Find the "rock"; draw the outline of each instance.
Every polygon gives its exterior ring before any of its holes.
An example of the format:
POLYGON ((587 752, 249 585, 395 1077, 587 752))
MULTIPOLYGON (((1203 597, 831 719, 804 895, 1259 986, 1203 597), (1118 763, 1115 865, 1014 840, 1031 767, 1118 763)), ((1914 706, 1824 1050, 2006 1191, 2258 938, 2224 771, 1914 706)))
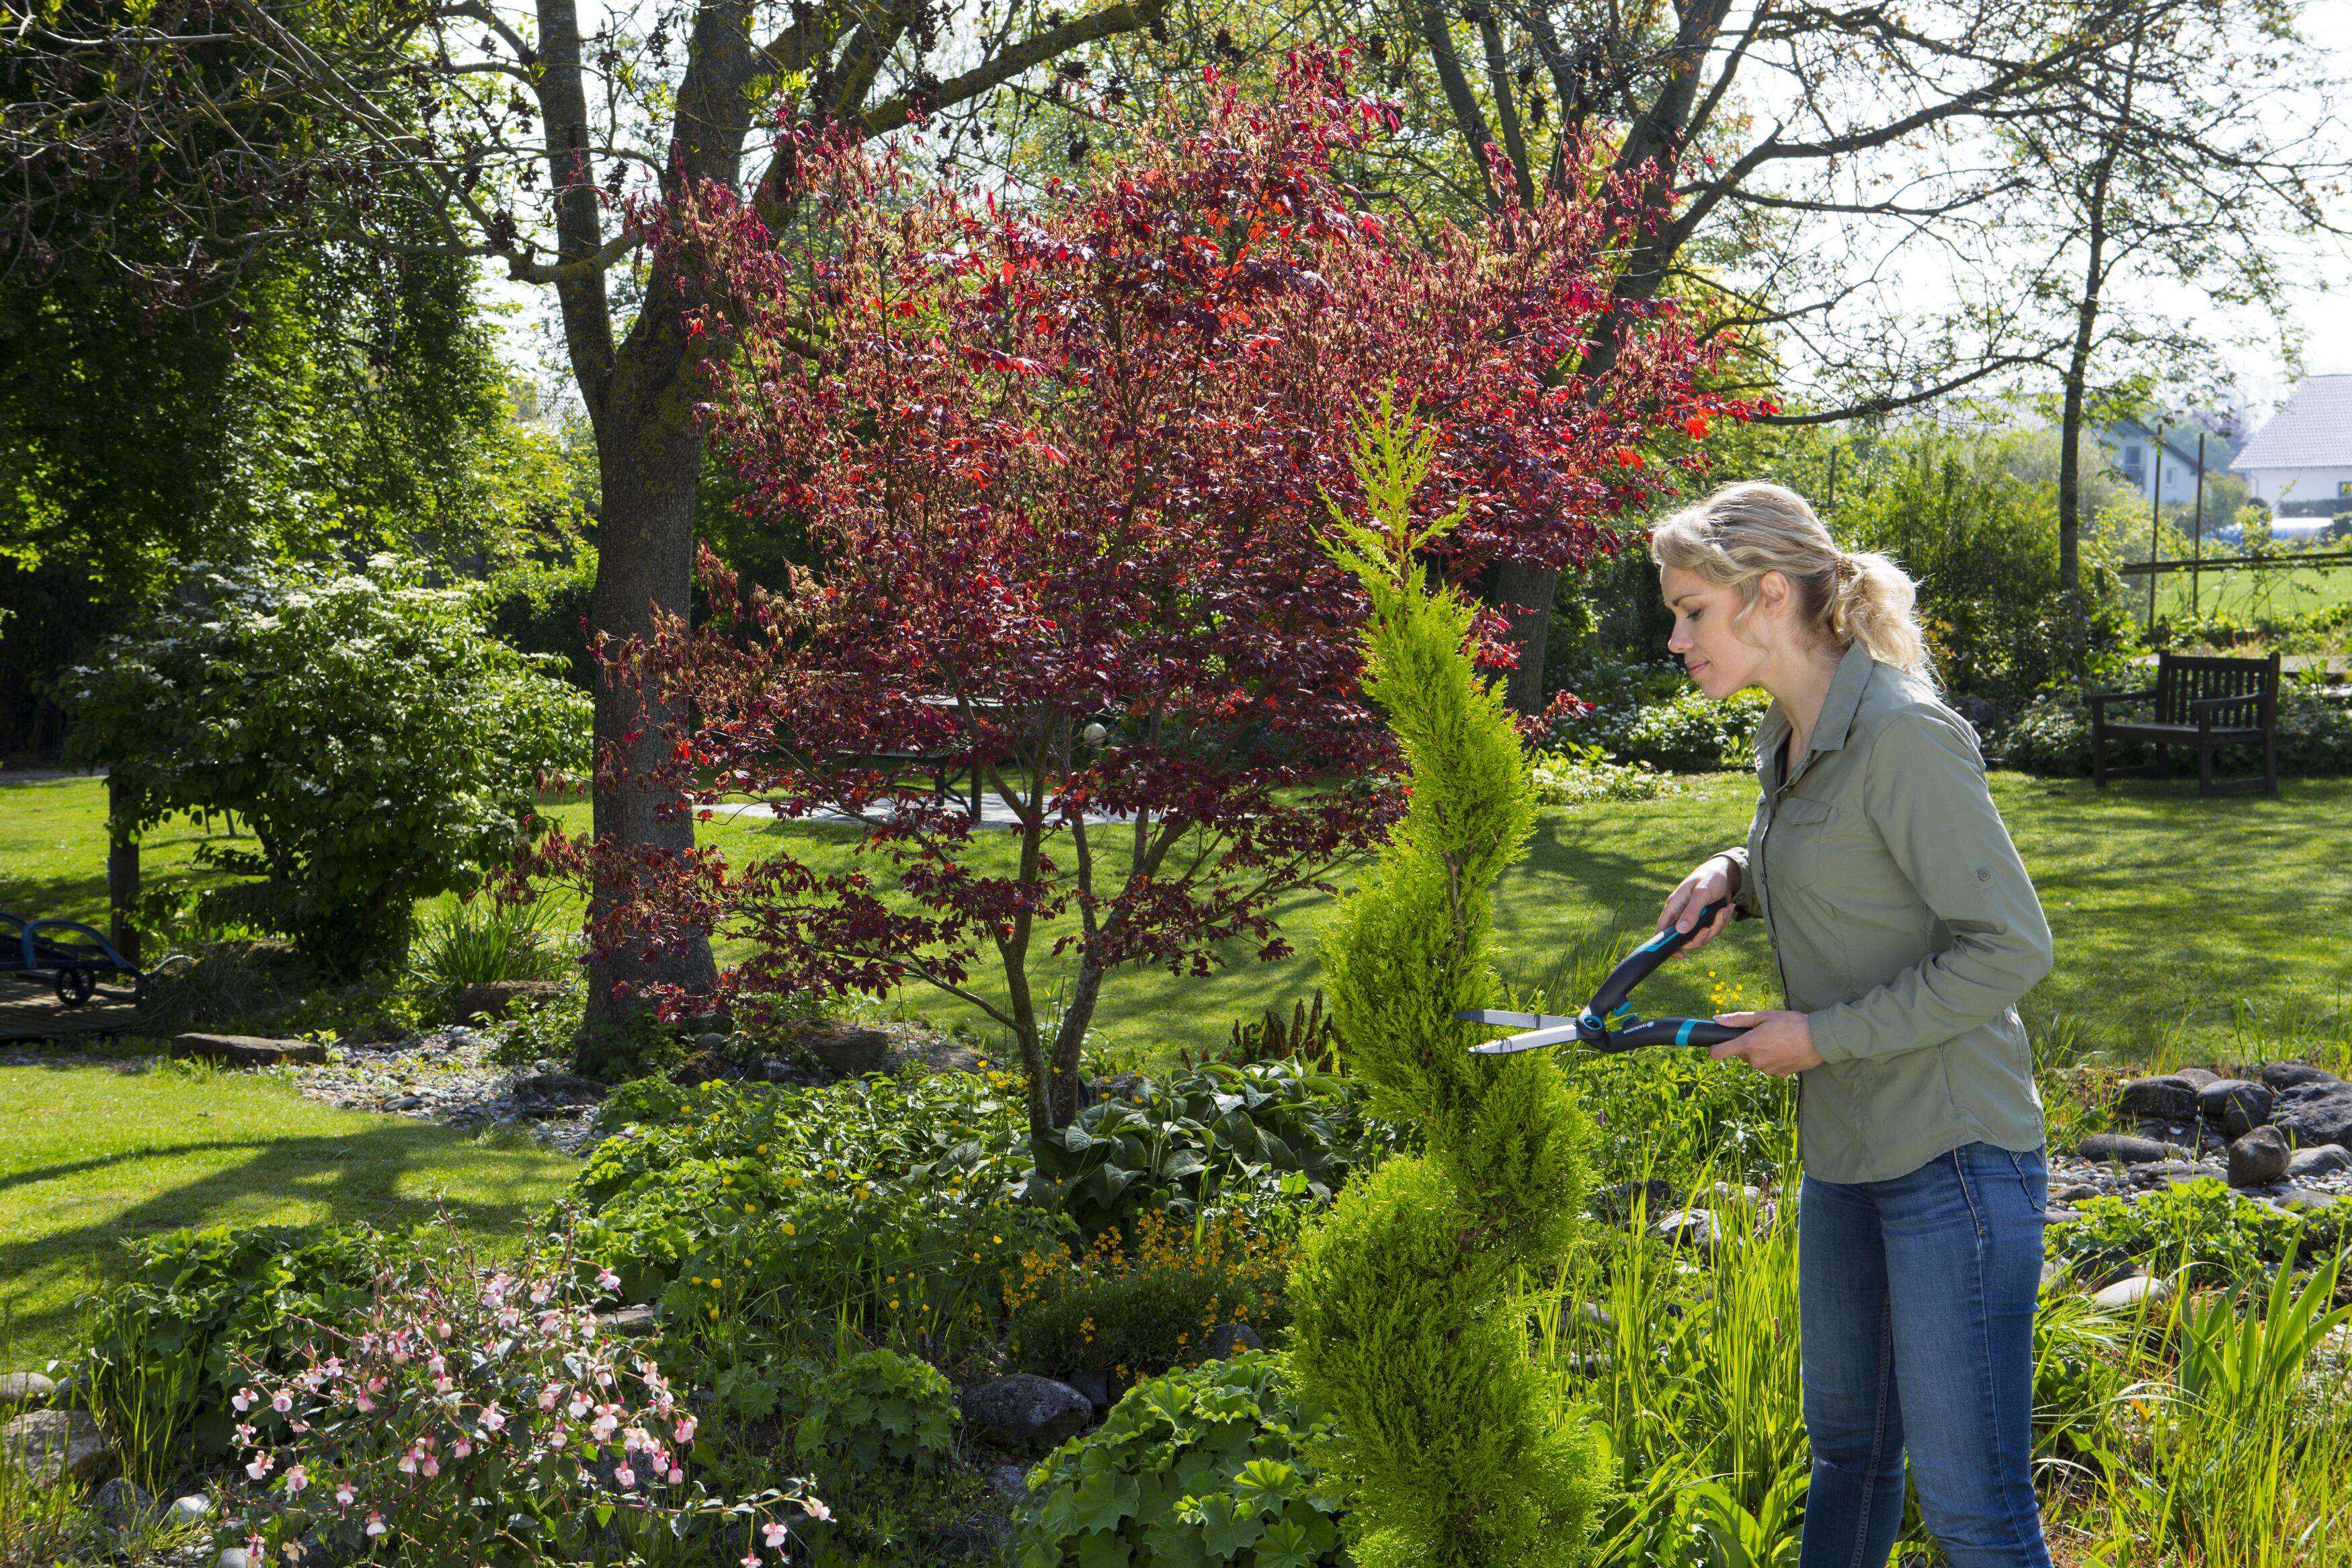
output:
POLYGON ((173 1060, 205 1060, 235 1068, 257 1068, 289 1063, 324 1065, 327 1049, 320 1043, 299 1040, 186 1032, 173 1037, 169 1051, 173 1060))
POLYGON ((2157 1165, 2134 1167, 2135 1177, 2152 1186, 2159 1181, 2177 1185, 2203 1180, 2227 1181, 2227 1166, 2209 1162, 2174 1159, 2157 1165))
POLYGON ((608 1092, 606 1086, 594 1080, 564 1071, 520 1074, 513 1080, 512 1092, 517 1099, 549 1105, 578 1105, 600 1103, 608 1092))
POLYGON ((2256 1078, 2275 1092, 2309 1084, 2333 1084, 2344 1082, 2334 1074, 2305 1063, 2291 1061, 2276 1061, 2263 1064, 2256 1070, 2256 1078))
POLYGON ((412 1093, 389 1096, 383 1103, 383 1111, 395 1113, 423 1109, 425 1103, 422 1096, 412 1093))
POLYGON ((2101 1195, 2101 1189, 2095 1185, 2087 1183, 2075 1183, 2056 1187, 2051 1191, 2050 1196, 2053 1200, 2069 1203, 2082 1202, 2101 1195))
POLYGON ((1134 1071, 1111 1075, 1085 1083, 1082 1098, 1087 1104, 1111 1100, 1139 1102, 1150 1092, 1150 1082, 1142 1074, 1134 1071))
POLYGON ((2103 1312, 2123 1312, 2134 1310, 2144 1302, 2151 1309, 2161 1305, 2169 1299, 2171 1289, 2169 1282, 2160 1278, 2139 1274, 2110 1284, 2095 1292, 2091 1299, 2092 1306, 2103 1312))
POLYGON ((1980 737, 1992 734, 2000 727, 2003 716, 2000 706, 1990 699, 1972 694, 1959 694, 1949 698, 1949 707, 1969 722, 1980 737))
POLYGON ((986 1480, 992 1490, 1003 1497, 1016 1500, 1026 1496, 1028 1469, 1024 1466, 1006 1464, 995 1467, 989 1471, 986 1480))
POLYGON ((1065 1383, 1029 1374, 1014 1374, 995 1378, 966 1391, 958 1402, 971 1429, 1001 1446, 1018 1449, 1055 1447, 1086 1427, 1093 1413, 1093 1406, 1085 1395, 1065 1383))
POLYGON ((2227 1179, 2232 1187, 2262 1186, 2279 1180, 2288 1173, 2291 1152, 2284 1135, 2273 1126, 2256 1126, 2233 1142, 2229 1152, 2227 1179))
POLYGON ((176 1527, 193 1526, 210 1515, 213 1507, 212 1499, 201 1493, 183 1496, 173 1501, 169 1511, 168 1522, 176 1527))
POLYGON ((2289 1085, 2277 1092, 2269 1122, 2299 1148, 2332 1144, 2352 1147, 2352 1083, 2310 1081, 2289 1085))
POLYGON ((1606 1330, 1614 1330, 1616 1323, 1614 1318, 1603 1305, 1597 1301, 1584 1301, 1579 1309, 1579 1316, 1586 1322, 1606 1330))
POLYGON ((1717 1227, 1716 1218, 1709 1210, 1703 1208, 1685 1208, 1669 1213, 1652 1227, 1653 1231, 1670 1245, 1706 1249, 1712 1245, 1717 1227))
POLYGON ((827 1075, 837 1079, 887 1071, 890 1054, 890 1037, 883 1030, 821 1019, 801 1022, 791 1032, 791 1040, 813 1057, 827 1075))
POLYGON ((697 1037, 696 1045, 699 1049, 716 1053, 724 1053, 728 1049, 730 1042, 729 1035, 710 1030, 697 1037))
POLYGON ((1588 1377, 1600 1377, 1610 1371, 1613 1364, 1608 1354, 1596 1352, 1565 1357, 1555 1364, 1573 1375, 1588 1377))
POLYGON ((91 1409, 91 1384, 88 1375, 74 1375, 58 1381, 48 1401, 48 1408, 60 1410, 76 1409, 87 1411, 91 1409))
POLYGON ((143 1528, 158 1512, 155 1500, 127 1479, 117 1478, 107 1481, 99 1489, 92 1505, 93 1513, 102 1527, 112 1531, 131 1531, 143 1528))
POLYGON ((2181 1078, 2190 1082, 2201 1091, 2222 1079, 2222 1074, 2208 1069, 2200 1067, 2185 1067, 2174 1070, 2171 1076, 2181 1078))
POLYGON ((1605 1189, 1594 1199, 1596 1208, 1603 1217, 1614 1222, 1624 1223, 1632 1219, 1637 1207, 1645 1209, 1649 1215, 1662 1214, 1675 1203, 1675 1194, 1673 1186, 1662 1179, 1652 1178, 1644 1181, 1622 1183, 1605 1189))
POLYGON ((2200 1091, 2200 1113, 2209 1121, 2221 1124, 2231 1139, 2241 1137, 2249 1130, 2268 1121, 2274 1099, 2273 1092, 2261 1083, 2244 1080, 2219 1080, 2200 1091))
POLYGON ((1753 1186, 1744 1186, 1725 1182, 1717 1182, 1703 1196, 1712 1207, 1753 1208, 1761 1203, 1763 1197, 1762 1188, 1753 1186))
POLYGON ((0 1410, 12 1411, 24 1406, 43 1406, 50 1403, 58 1386, 54 1381, 41 1373, 30 1371, 0 1375, 0 1410))
POLYGON ((2131 1166, 2152 1164, 2174 1157, 2189 1158, 2192 1152, 2183 1147, 2130 1134, 2095 1134, 2084 1137, 2078 1143, 2075 1152, 2078 1158, 2095 1163, 2112 1163, 2131 1166))
POLYGON ((1203 1357, 1203 1361, 1221 1361, 1229 1359, 1244 1352, 1261 1349, 1264 1343, 1256 1332, 1245 1323, 1229 1322, 1218 1326, 1210 1336, 1203 1357))
POLYGON ((1111 1404, 1109 1373, 1103 1369, 1083 1369, 1066 1374, 1063 1380, 1086 1396, 1096 1416, 1099 1417, 1107 1412, 1111 1404))
POLYGON ((564 988, 560 982, 534 980, 502 980, 472 984, 458 989, 452 998, 449 1010, 454 1019, 461 1023, 479 1016, 496 1021, 505 1018, 511 1004, 520 999, 536 1008, 562 997, 564 988))
POLYGON ((2162 1074, 2130 1080, 2121 1086, 2116 1103, 2116 1111, 2123 1116, 2154 1118, 2168 1124, 2193 1122, 2199 1114, 2198 1088, 2189 1081, 2177 1075, 2162 1074))
POLYGON ((2291 1179, 2306 1180, 2352 1170, 2352 1150, 2336 1143, 2299 1148, 2291 1155, 2286 1174, 2291 1179))
POLYGON ((247 1551, 240 1547, 231 1547, 222 1550, 215 1568, 256 1568, 249 1562, 247 1551))
POLYGON ((656 1328, 655 1310, 651 1304, 638 1304, 595 1314, 595 1322, 600 1332, 613 1337, 630 1338, 642 1337, 655 1333, 656 1328))
POLYGON ((932 1551, 936 1561, 978 1560, 999 1561, 1013 1536, 1013 1522, 998 1516, 984 1514, 952 1521, 937 1531, 932 1538, 932 1551))
POLYGON ((111 1475, 118 1462, 114 1448, 87 1411, 49 1409, 26 1413, 0 1427, 0 1448, 41 1485, 55 1485, 61 1476, 83 1486, 93 1485, 111 1475))

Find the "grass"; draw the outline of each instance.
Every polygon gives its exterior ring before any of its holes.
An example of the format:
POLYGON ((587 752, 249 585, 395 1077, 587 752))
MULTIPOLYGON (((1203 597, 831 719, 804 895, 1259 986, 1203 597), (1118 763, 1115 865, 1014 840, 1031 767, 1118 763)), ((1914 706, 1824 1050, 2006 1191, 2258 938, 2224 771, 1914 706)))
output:
MULTIPOLYGON (((2237 621, 2302 615, 2352 601, 2352 567, 2313 567, 2275 570, 2209 571, 2197 573, 2196 602, 2201 613, 2225 613, 2237 621)), ((2157 595, 2158 615, 2178 619, 2188 615, 2192 597, 2189 572, 2168 572, 2161 577, 2157 595)), ((2127 589, 2126 601, 2137 611, 2146 604, 2146 584, 2139 580, 2127 589)), ((2207 555, 2238 554, 2236 546, 2209 546, 2207 555)))
POLYGON ((396 1226, 427 1219, 444 1201, 486 1239, 514 1236, 557 1195, 577 1167, 572 1160, 515 1138, 494 1141, 399 1117, 340 1110, 300 1098, 289 1084, 268 1077, 172 1067, 131 1073, 96 1065, 70 1068, 0 1067, 0 1343, 13 1338, 13 1367, 37 1366, 72 1343, 78 1298, 111 1273, 118 1240, 185 1227, 362 1219, 396 1226))
MULTIPOLYGON (((2277 797, 2199 798, 2191 782, 2127 782, 2096 792, 2084 780, 2048 780, 1996 773, 1992 790, 2038 887, 2057 942, 2057 967, 2023 1004, 2029 1021, 2046 1032, 2060 1024, 2074 1052, 2103 1051, 2124 1061, 2258 1057, 2352 1038, 2352 956, 2338 938, 2352 901, 2339 847, 2352 832, 2352 779, 2287 779, 2277 797)), ((1684 794, 1654 801, 1541 812, 1527 859, 1506 874, 1496 894, 1506 977, 1532 987, 1566 954, 1611 926, 1644 929, 1678 876, 1705 854, 1744 839, 1755 788, 1744 775, 1694 779, 1684 794)), ((1318 981, 1313 939, 1330 906, 1319 894, 1298 894, 1279 911, 1294 956, 1263 965, 1247 941, 1228 945, 1225 967, 1203 981, 1139 968, 1115 975, 1106 988, 1097 1026, 1113 1054, 1150 1062, 1222 1041, 1233 1019, 1305 998, 1318 981)), ((7 788, 0 818, 0 908, 96 916, 104 912, 101 784, 70 780, 7 788)), ((1669 966, 1643 992, 1650 1012, 1705 1011, 1714 988, 1769 1006, 1779 988, 1761 927, 1744 922, 1696 964, 1669 966)), ((846 863, 855 834, 845 827, 719 818, 700 830, 737 864, 787 846, 820 865, 846 863)), ((164 830, 145 847, 149 876, 185 875, 200 834, 164 830)), ((909 987, 896 1002, 944 1023, 986 1021, 945 996, 909 987)), ((1000 873, 1012 869, 1010 835, 982 835, 975 869, 1000 873)), ((584 826, 587 808, 583 802, 553 808, 567 826, 584 826)), ((1001 997, 1002 978, 983 965, 974 989, 1001 997)), ((1047 986, 1068 970, 1041 960, 1038 977, 1047 986)))

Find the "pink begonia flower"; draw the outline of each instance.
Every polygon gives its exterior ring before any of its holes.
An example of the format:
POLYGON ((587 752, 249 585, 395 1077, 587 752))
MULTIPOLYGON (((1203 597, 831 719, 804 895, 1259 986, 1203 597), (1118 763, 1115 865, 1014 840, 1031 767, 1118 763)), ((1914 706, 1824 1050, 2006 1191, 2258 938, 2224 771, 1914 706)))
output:
POLYGON ((453 1331, 451 1324, 445 1321, 437 1323, 437 1331, 439 1337, 445 1340, 450 1338, 453 1331))
POLYGON ((338 1483, 334 1496, 339 1505, 348 1507, 354 1501, 355 1494, 350 1480, 346 1479, 338 1483))
POLYGON ((755 1552, 750 1552, 740 1560, 740 1568, 761 1568, 762 1559, 755 1552))
POLYGON ((608 1268, 601 1270, 597 1276, 596 1282, 602 1290, 608 1291, 618 1291, 622 1281, 615 1272, 608 1268))
POLYGON ((270 1401, 272 1409, 281 1414, 289 1413, 294 1405, 291 1394, 280 1390, 270 1401))
POLYGON ((246 1470, 249 1478, 257 1482, 262 1480, 273 1467, 274 1461, 268 1455, 258 1455, 246 1466, 246 1470))
POLYGON ((399 1459, 396 1469, 403 1474, 417 1474, 419 1455, 413 1448, 399 1459))
POLYGON ((472 1451, 472 1444, 467 1438, 460 1437, 453 1446, 453 1453, 456 1458, 463 1458, 468 1457, 472 1451))
POLYGON ((541 1391, 538 1399, 539 1407, 544 1410, 551 1410, 562 1395, 562 1385, 555 1383, 550 1383, 541 1391))
POLYGON ((307 1488, 308 1479, 304 1467, 299 1462, 289 1469, 283 1479, 283 1485, 288 1494, 298 1494, 307 1488))
POLYGON ((681 1445, 688 1444, 692 1441, 697 1426, 697 1418, 689 1414, 679 1417, 676 1428, 676 1441, 681 1445))
POLYGON ((355 1395, 356 1408, 362 1413, 372 1412, 376 1407, 373 1401, 363 1389, 355 1395))
POLYGON ((685 1479, 684 1473, 682 1469, 673 1465, 668 1471, 667 1479, 670 1484, 675 1485, 682 1484, 685 1479))
POLYGON ((502 1430, 509 1419, 494 1402, 483 1409, 478 1418, 479 1425, 485 1431, 496 1433, 502 1430))
POLYGON ((633 1488, 635 1483, 635 1474, 630 1467, 623 1466, 617 1468, 614 1473, 617 1484, 624 1489, 633 1488))
POLYGON ((830 1521, 833 1517, 827 1506, 820 1499, 813 1498, 803 1499, 803 1507, 809 1516, 820 1521, 830 1521))
POLYGON ((570 1416, 576 1420, 583 1417, 591 1406, 591 1401, 586 1394, 575 1391, 572 1395, 568 1408, 570 1416))
POLYGON ((772 1549, 777 1549, 782 1546, 788 1531, 782 1522, 770 1521, 763 1526, 766 1545, 772 1549))
POLYGON ((423 1475, 429 1479, 436 1476, 439 1472, 439 1466, 436 1458, 429 1454, 424 1458, 421 1469, 423 1475))
POLYGON ((238 1390, 233 1396, 231 1402, 234 1409, 240 1414, 247 1412, 259 1397, 250 1387, 245 1387, 238 1390))
POLYGON ((380 1512, 372 1510, 368 1515, 368 1520, 364 1532, 371 1537, 382 1537, 388 1531, 383 1521, 380 1512))

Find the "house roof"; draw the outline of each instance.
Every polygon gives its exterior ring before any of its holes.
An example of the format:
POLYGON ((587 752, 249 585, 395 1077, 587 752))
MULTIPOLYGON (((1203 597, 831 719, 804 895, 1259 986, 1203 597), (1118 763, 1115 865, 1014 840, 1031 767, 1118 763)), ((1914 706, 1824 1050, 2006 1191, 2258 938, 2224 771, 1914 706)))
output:
POLYGON ((2231 470, 2352 466, 2352 373, 2310 376, 2299 383, 2285 404, 2265 423, 2231 464, 2231 470))

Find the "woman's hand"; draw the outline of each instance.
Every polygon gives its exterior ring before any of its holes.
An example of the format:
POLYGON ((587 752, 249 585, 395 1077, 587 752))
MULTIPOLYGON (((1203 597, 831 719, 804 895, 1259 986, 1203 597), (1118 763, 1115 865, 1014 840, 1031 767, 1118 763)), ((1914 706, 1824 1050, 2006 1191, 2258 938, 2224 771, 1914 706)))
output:
POLYGON ((1752 1067, 1770 1076, 1785 1077, 1822 1064, 1822 1059, 1813 1044, 1807 1014, 1790 1010, 1764 1010, 1718 1014, 1715 1022, 1748 1030, 1738 1039, 1709 1047, 1709 1054, 1717 1060, 1741 1058, 1752 1067))
POLYGON ((1694 952, 1706 945, 1734 918, 1735 912, 1729 902, 1738 884, 1739 868, 1728 856, 1716 855, 1691 872, 1666 900, 1655 926, 1660 933, 1671 928, 1690 932, 1706 904, 1721 900, 1726 906, 1706 928, 1692 938, 1681 951, 1694 952))

